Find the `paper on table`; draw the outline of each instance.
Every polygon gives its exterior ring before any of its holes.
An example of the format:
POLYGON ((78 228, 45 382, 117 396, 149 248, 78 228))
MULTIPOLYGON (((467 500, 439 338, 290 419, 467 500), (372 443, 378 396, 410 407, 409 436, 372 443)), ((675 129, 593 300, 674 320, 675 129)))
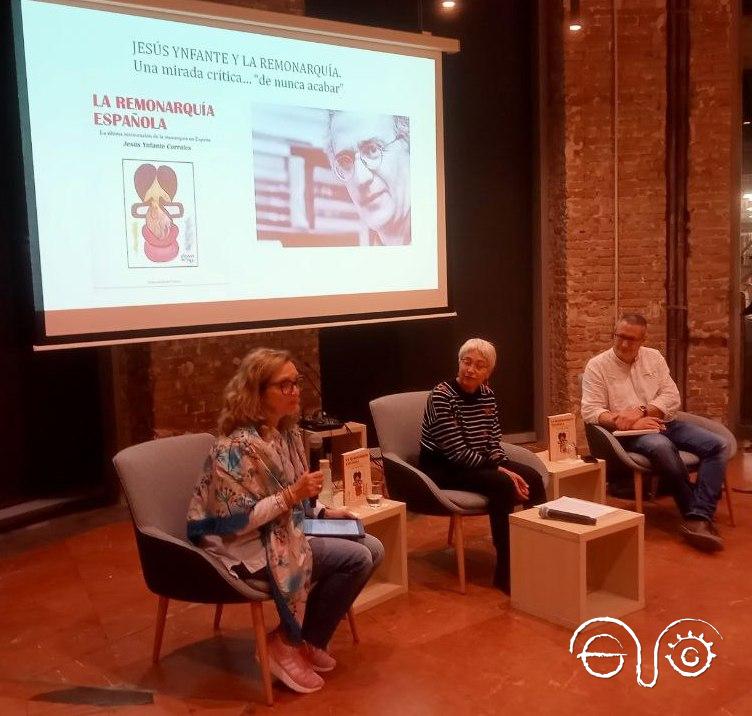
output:
POLYGON ((643 429, 641 430, 617 430, 612 433, 614 436, 619 437, 637 436, 650 434, 654 433, 658 433, 661 431, 657 429, 643 429))
POLYGON ((546 507, 552 509, 590 517, 597 518, 609 513, 616 511, 616 508, 575 498, 564 496, 548 502, 544 503, 546 507))

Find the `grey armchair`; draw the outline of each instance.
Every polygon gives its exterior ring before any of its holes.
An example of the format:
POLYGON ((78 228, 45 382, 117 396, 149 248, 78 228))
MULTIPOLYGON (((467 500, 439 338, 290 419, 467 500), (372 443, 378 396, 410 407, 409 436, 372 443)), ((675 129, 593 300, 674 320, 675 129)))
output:
MULTIPOLYGON (((186 519, 189 501, 214 439, 211 434, 191 434, 146 442, 124 449, 113 458, 131 513, 142 570, 148 588, 159 597, 153 651, 153 663, 158 662, 167 612, 170 599, 215 605, 214 629, 219 629, 223 603, 250 603, 266 705, 274 705, 262 603, 271 599, 268 582, 260 580, 247 583, 231 575, 223 564, 205 551, 194 546, 186 539, 186 519)), ((348 615, 354 642, 358 641, 353 615, 351 610, 348 615)))
MULTIPOLYGON (((637 512, 643 512, 643 478, 652 477, 651 495, 655 495, 659 475, 653 472, 650 462, 645 456, 632 452, 627 452, 617 438, 600 425, 586 424, 586 437, 592 454, 596 457, 606 460, 609 473, 631 474, 634 483, 635 495, 635 508, 637 512)), ((737 452, 737 443, 735 437, 724 425, 716 421, 689 413, 680 411, 676 413, 676 418, 698 425, 722 437, 726 443, 726 458, 731 459, 737 452)), ((696 473, 700 459, 694 454, 680 450, 680 456, 690 473, 696 473)), ((735 522, 730 491, 724 478, 724 488, 730 524, 735 527, 735 522)))
POLYGON ((266 704, 273 705, 273 698, 262 603, 271 597, 261 581, 256 589, 231 575, 222 563, 189 542, 186 537, 186 515, 192 493, 214 439, 211 434, 194 434, 161 439, 132 446, 121 451, 113 458, 131 513, 144 578, 149 589, 159 597, 153 651, 154 664, 159 658, 167 611, 170 599, 216 605, 215 628, 219 627, 222 604, 250 602, 266 704))
MULTIPOLYGON (((421 425, 429 391, 417 391, 383 396, 370 402, 370 408, 382 452, 385 476, 390 497, 406 503, 408 510, 421 514, 450 517, 448 542, 455 546, 461 594, 466 592, 463 519, 467 517, 487 515, 488 501, 486 497, 475 492, 441 489, 424 473, 417 467, 420 448, 421 425)), ((504 448, 511 459, 530 465, 540 473, 545 484, 548 480, 548 475, 542 462, 531 452, 515 445, 503 443, 504 448)))

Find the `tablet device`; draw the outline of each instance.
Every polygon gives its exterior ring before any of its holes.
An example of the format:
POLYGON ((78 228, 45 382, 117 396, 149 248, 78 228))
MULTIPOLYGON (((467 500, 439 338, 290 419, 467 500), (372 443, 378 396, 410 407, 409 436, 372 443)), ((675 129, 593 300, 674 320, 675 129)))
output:
POLYGON ((304 519, 304 533, 309 536, 332 537, 339 537, 355 539, 364 537, 365 533, 361 520, 357 519, 304 519))

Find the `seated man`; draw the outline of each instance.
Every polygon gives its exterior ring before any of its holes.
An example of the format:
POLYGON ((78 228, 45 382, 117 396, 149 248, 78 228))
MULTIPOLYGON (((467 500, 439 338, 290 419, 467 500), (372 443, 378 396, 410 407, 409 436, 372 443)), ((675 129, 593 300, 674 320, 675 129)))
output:
POLYGON ((594 357, 587 363, 583 377, 581 410, 584 422, 598 424, 610 430, 636 430, 655 429, 660 432, 620 439, 626 450, 644 455, 649 459, 655 471, 665 479, 683 517, 681 531, 688 542, 696 548, 711 551, 723 549, 723 542, 713 523, 713 517, 723 484, 726 466, 724 440, 713 433, 690 423, 673 419, 680 406, 680 395, 662 355, 655 349, 643 347, 647 326, 646 318, 638 314, 624 314, 616 325, 613 347, 594 357), (690 452, 701 458, 695 485, 690 482, 687 469, 680 457, 679 450, 690 452))

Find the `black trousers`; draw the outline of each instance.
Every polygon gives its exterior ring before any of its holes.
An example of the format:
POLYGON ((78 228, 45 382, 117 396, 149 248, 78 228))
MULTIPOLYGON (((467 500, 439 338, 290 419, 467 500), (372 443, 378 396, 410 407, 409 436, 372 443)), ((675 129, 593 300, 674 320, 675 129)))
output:
POLYGON ((487 497, 492 538, 497 554, 497 560, 494 583, 506 591, 509 591, 509 516, 517 504, 523 504, 526 508, 546 502, 545 488, 540 474, 534 469, 524 464, 509 460, 503 463, 502 467, 518 474, 525 480, 529 489, 529 499, 523 503, 517 494, 512 480, 498 471, 496 467, 466 468, 453 464, 441 457, 435 457, 422 453, 420 460, 420 469, 430 476, 440 488, 476 492, 487 497))

